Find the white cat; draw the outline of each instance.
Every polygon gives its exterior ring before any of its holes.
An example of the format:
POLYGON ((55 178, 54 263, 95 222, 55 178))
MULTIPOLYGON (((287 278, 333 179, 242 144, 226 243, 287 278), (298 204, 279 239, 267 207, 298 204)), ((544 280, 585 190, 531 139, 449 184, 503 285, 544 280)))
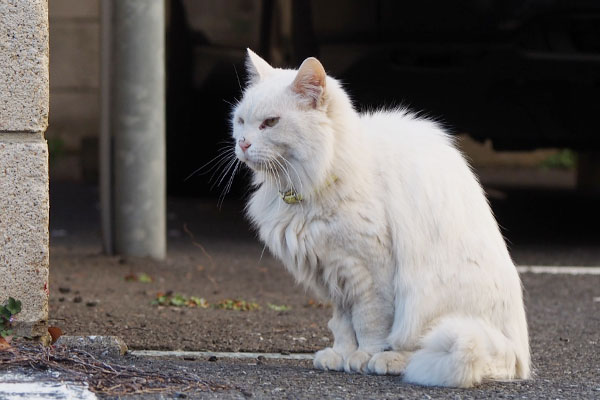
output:
POLYGON ((252 170, 256 188, 246 209, 261 238, 299 282, 333 303, 333 316, 328 325, 334 336, 334 346, 317 352, 313 364, 320 369, 381 374, 402 374, 405 381, 426 385, 469 387, 485 380, 527 379, 530 375, 530 359, 527 328, 520 280, 479 183, 450 139, 435 122, 398 110, 358 114, 338 81, 327 76, 318 59, 308 58, 297 71, 274 68, 248 49, 249 84, 231 116, 236 156, 252 170))

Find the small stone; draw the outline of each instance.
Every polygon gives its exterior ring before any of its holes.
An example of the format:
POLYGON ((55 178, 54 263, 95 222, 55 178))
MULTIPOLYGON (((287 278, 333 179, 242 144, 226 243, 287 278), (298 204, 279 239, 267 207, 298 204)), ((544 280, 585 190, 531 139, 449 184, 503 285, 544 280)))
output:
POLYGON ((69 347, 67 348, 81 349, 93 354, 100 355, 107 355, 113 357, 117 357, 125 354, 128 350, 127 346, 123 340, 116 336, 74 336, 62 335, 55 344, 69 347))
POLYGON ((209 362, 215 362, 219 359, 215 356, 210 356, 208 359, 209 362))
POLYGON ((74 296, 73 302, 76 303, 81 303, 82 301, 82 297, 80 296, 76 296, 75 298, 74 296))
POLYGON ((86 306, 90 307, 94 307, 98 304, 97 303, 93 301, 88 301, 90 302, 86 302, 86 306))
POLYGON ((59 303, 60 302, 64 302, 65 298, 63 297, 59 297, 61 298, 58 298, 59 303))
POLYGON ((286 351, 281 351, 280 354, 283 355, 290 355, 290 352, 286 351))
POLYGON ((70 292, 71 290, 70 288, 66 287, 59 287, 59 292, 65 294, 70 292))

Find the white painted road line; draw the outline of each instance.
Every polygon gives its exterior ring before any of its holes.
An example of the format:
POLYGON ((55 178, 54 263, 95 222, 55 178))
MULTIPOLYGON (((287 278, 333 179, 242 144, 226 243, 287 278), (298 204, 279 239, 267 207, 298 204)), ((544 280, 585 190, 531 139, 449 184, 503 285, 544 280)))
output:
POLYGON ((289 354, 271 353, 222 352, 211 352, 189 351, 168 351, 146 350, 134 350, 127 353, 135 356, 156 357, 175 357, 184 358, 182 357, 199 358, 217 357, 224 358, 249 359, 255 359, 261 356, 268 359, 301 360, 312 360, 315 356, 311 353, 293 353, 289 354))
POLYGON ((554 274, 577 275, 600 275, 600 267, 587 267, 565 266, 517 266, 518 273, 526 273, 549 274, 554 274))
POLYGON ((61 376, 59 372, 50 371, 50 373, 42 374, 44 373, 25 374, 18 372, 4 372, 0 377, 0 399, 5 400, 43 400, 54 399, 58 400, 65 399, 92 400, 97 400, 96 395, 89 390, 87 383, 58 381, 55 380, 61 376))

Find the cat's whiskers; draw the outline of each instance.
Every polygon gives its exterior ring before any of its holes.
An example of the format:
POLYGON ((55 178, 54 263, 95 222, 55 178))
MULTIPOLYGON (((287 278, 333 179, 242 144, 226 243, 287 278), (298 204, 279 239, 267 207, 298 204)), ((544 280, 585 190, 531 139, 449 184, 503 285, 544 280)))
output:
MULTIPOLYGON (((293 188, 293 183, 290 178, 288 172, 283 166, 280 161, 275 158, 271 158, 272 162, 277 170, 278 171, 280 170, 286 175, 288 184, 290 185, 283 185, 280 183, 281 184, 277 187, 280 192, 282 191, 286 191, 284 190, 291 185, 293 188)), ((279 175, 279 172, 276 173, 279 175)))
POLYGON ((211 190, 217 185, 220 178, 225 172, 228 166, 232 161, 234 157, 230 154, 228 154, 221 158, 218 162, 214 168, 212 173, 209 179, 209 182, 212 182, 211 190))
POLYGON ((218 205, 219 209, 223 205, 224 199, 227 194, 231 189, 234 179, 240 164, 240 160, 236 158, 235 157, 235 162, 233 170, 227 183, 220 197, 220 205, 218 202, 218 205))
POLYGON ((229 102, 228 100, 222 99, 225 103, 229 105, 233 108, 235 108, 236 104, 229 102))
MULTIPOLYGON (((291 186, 293 190, 295 190, 294 183, 290 176, 288 172, 284 165, 277 159, 281 157, 278 152, 274 151, 275 150, 270 150, 268 154, 269 159, 273 162, 275 167, 275 171, 281 170, 285 175, 286 180, 288 184, 286 185, 282 185, 280 180, 280 185, 277 186, 277 189, 279 192, 287 190, 291 186)), ((277 172, 278 177, 280 172, 277 172)))
MULTIPOLYGON (((285 157, 278 153, 277 152, 278 157, 282 159, 285 163, 291 167, 296 175, 297 178, 300 186, 300 193, 303 193, 304 191, 303 183, 299 173, 292 163, 288 161, 285 157)), ((292 180, 290 176, 290 180, 292 187, 292 188, 295 192, 296 190, 294 187, 292 180)), ((288 176, 289 178, 289 173, 288 172, 288 176)))
POLYGON ((223 170, 217 182, 216 180, 214 185, 213 183, 213 188, 216 184, 216 186, 220 186, 228 174, 231 170, 236 164, 237 158, 232 158, 227 165, 223 170))
MULTIPOLYGON (((285 174, 293 192, 298 193, 292 180, 288 170, 285 167, 277 158, 273 158, 273 160, 276 164, 285 174)), ((286 191, 286 190, 288 186, 284 187, 280 185, 279 190, 280 193, 286 191)), ((301 209, 304 211, 302 204, 300 204, 301 209)))
POLYGON ((239 168, 240 160, 236 157, 234 145, 228 141, 224 141, 228 145, 221 148, 216 156, 189 175, 186 180, 198 173, 207 174, 213 171, 208 181, 213 183, 210 188, 212 190, 217 186, 221 186, 227 177, 230 176, 220 195, 217 203, 219 208, 222 206, 225 197, 231 190, 235 176, 239 168))
POLYGON ((219 186, 223 178, 226 174, 228 170, 231 165, 236 159, 235 154, 229 154, 221 160, 219 162, 217 167, 216 167, 209 180, 209 182, 213 182, 211 188, 212 190, 215 186, 219 186), (216 174, 216 179, 215 177, 216 174))
MULTIPOLYGON (((295 188, 294 182, 289 173, 288 168, 277 159, 280 158, 283 160, 295 170, 292 164, 283 157, 279 152, 273 151, 273 154, 277 157, 273 157, 272 160, 275 161, 280 168, 286 175, 292 190, 294 193, 302 195, 303 186, 299 174, 295 171, 301 188, 301 192, 298 192, 296 186, 295 188)), ((299 203, 303 215, 305 215, 304 211, 304 207, 301 201, 299 203)), ((280 187, 279 192, 286 191, 287 187, 280 187)))
POLYGON ((270 185, 269 180, 268 182, 269 177, 269 173, 267 171, 267 166, 266 161, 265 161, 261 159, 259 162, 260 170, 260 172, 258 172, 262 178, 262 183, 259 187, 258 191, 262 192, 263 201, 264 203, 267 199, 267 190, 260 190, 266 186, 263 185, 270 185))
MULTIPOLYGON (((273 174, 277 180, 277 190, 279 191, 282 186, 279 174, 277 171, 277 165, 272 162, 274 161, 278 161, 272 158, 270 160, 269 158, 269 163, 273 172, 273 174)), ((277 202, 278 205, 277 208, 278 213, 281 207, 281 202, 277 202)))
MULTIPOLYGON (((270 188, 275 188, 277 192, 277 185, 275 181, 277 173, 273 169, 273 167, 268 156, 265 159, 265 164, 267 167, 266 175, 267 181, 267 186, 270 188)), ((264 192, 266 202, 271 203, 273 202, 274 198, 266 198, 272 194, 272 191, 267 189, 264 192)), ((278 212, 280 206, 278 203, 278 212)))
POLYGON ((273 169, 272 163, 270 158, 267 156, 263 155, 264 159, 264 163, 266 170, 265 172, 268 178, 270 178, 268 181, 268 185, 273 187, 277 187, 276 180, 276 173, 273 169))
POLYGON ((266 241, 261 252, 261 254, 259 258, 259 263, 261 262, 264 255, 265 251, 267 247, 267 244, 266 241))
POLYGON ((186 181, 190 178, 198 173, 204 174, 209 172, 216 168, 220 161, 234 153, 234 149, 231 145, 231 143, 226 143, 229 145, 220 149, 219 150, 219 154, 209 161, 194 171, 183 180, 186 181))
POLYGON ((234 71, 236 76, 237 82, 241 92, 243 93, 244 90, 243 90, 239 76, 239 75, 235 66, 235 64, 233 64, 234 71))

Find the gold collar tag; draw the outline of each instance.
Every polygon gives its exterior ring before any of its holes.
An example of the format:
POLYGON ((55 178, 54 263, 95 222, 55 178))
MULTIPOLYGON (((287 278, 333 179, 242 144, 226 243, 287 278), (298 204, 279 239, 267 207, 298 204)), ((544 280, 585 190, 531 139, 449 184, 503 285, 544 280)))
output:
POLYGON ((288 190, 287 192, 280 192, 280 195, 283 201, 287 204, 296 204, 302 201, 303 199, 302 195, 297 193, 296 192, 292 190, 288 190))
MULTIPOLYGON (((281 199, 287 204, 297 204, 304 200, 303 196, 292 189, 285 192, 279 192, 281 199)), ((315 191, 315 193, 319 193, 324 189, 330 186, 338 180, 338 176, 332 175, 326 181, 324 185, 321 189, 315 191)))

